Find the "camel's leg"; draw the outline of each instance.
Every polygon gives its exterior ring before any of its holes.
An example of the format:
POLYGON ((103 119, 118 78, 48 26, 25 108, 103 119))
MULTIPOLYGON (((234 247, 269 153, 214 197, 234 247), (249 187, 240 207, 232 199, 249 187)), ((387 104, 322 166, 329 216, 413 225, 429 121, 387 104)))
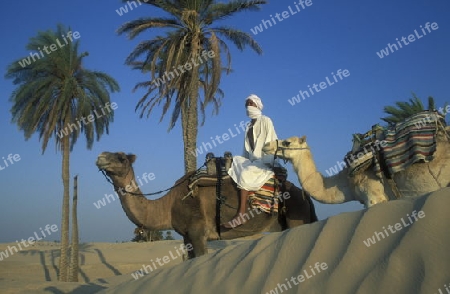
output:
POLYGON ((365 207, 370 207, 376 204, 389 201, 389 197, 386 195, 383 183, 373 174, 360 173, 351 178, 352 181, 355 188, 355 193, 357 196, 359 201, 364 204, 365 207))
POLYGON ((193 246, 191 239, 190 240, 189 236, 185 235, 184 237, 183 235, 184 244, 185 246, 188 250, 187 255, 188 259, 191 259, 195 257, 194 250, 189 250, 189 247, 190 249, 192 245, 193 246))
MULTIPOLYGON (((188 237, 189 241, 193 248, 194 249, 189 252, 189 258, 198 257, 207 253, 207 248, 206 243, 207 245, 207 239, 205 230, 206 224, 202 221, 198 220, 198 224, 192 224, 188 231, 188 237)), ((185 245, 188 246, 186 243, 186 238, 185 241, 185 245)))
POLYGON ((291 228, 305 224, 311 223, 317 220, 314 211, 314 207, 311 207, 312 203, 305 197, 309 197, 306 194, 304 195, 302 190, 286 180, 285 187, 285 192, 289 193, 285 200, 286 214, 286 219, 287 227, 291 228))

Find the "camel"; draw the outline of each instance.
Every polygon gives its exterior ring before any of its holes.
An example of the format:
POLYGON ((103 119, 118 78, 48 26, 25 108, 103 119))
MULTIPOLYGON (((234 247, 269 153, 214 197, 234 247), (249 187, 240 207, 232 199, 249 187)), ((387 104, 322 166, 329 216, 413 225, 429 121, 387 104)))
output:
MULTIPOLYGON (((337 174, 330 177, 325 177, 318 172, 309 146, 306 141, 306 136, 300 137, 291 137, 285 140, 280 140, 269 142, 263 147, 263 151, 269 154, 276 154, 280 157, 291 162, 303 189, 313 198, 322 203, 333 204, 351 201, 358 201, 368 207, 397 198, 387 180, 381 181, 376 175, 374 171, 370 168, 352 177, 348 177, 348 167, 346 167, 337 174)), ((435 157, 431 162, 413 164, 408 168, 393 175, 393 179, 399 192, 402 197, 416 197, 449 186, 450 182, 450 143, 442 132, 438 137, 435 157)), ((446 132, 450 131, 447 126, 446 132)))
MULTIPOLYGON (((99 169, 105 172, 110 179, 118 195, 123 209, 128 217, 136 226, 145 228, 149 230, 174 230, 182 236, 186 248, 192 248, 188 252, 188 258, 198 257, 207 253, 206 244, 207 240, 230 239, 253 235, 262 232, 269 232, 278 231, 317 221, 314 206, 309 196, 304 194, 302 190, 286 180, 282 188, 283 193, 288 192, 290 197, 284 197, 284 209, 279 209, 278 218, 263 212, 258 213, 252 212, 252 217, 242 225, 232 229, 221 228, 219 233, 216 224, 216 186, 199 187, 197 197, 187 196, 189 192, 189 179, 194 172, 186 174, 178 180, 172 189, 159 199, 151 200, 144 197, 140 189, 136 184, 134 170, 132 164, 136 161, 136 156, 132 154, 104 152, 98 156, 96 164, 99 169)), ((231 178, 225 178, 222 182, 221 194, 226 197, 226 201, 221 207, 221 223, 231 220, 236 215, 239 198, 239 190, 231 178)))

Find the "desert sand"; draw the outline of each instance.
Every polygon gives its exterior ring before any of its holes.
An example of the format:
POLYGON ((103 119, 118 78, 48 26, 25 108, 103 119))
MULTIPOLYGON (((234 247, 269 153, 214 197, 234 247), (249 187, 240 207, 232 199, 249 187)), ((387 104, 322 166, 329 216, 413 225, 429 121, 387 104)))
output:
MULTIPOLYGON (((183 261, 181 240, 146 243, 93 243, 83 244, 80 257, 81 270, 79 283, 57 283, 58 245, 50 242, 38 242, 33 246, 0 261, 0 293, 203 293, 270 293, 364 293, 408 293, 445 294, 450 293, 450 188, 446 188, 422 197, 402 199, 376 205, 369 209, 337 215, 310 225, 306 225, 279 233, 261 234, 250 238, 227 241, 213 241, 208 243, 209 254, 192 260, 183 261)), ((16 243, 0 244, 0 251, 4 251, 16 243)))

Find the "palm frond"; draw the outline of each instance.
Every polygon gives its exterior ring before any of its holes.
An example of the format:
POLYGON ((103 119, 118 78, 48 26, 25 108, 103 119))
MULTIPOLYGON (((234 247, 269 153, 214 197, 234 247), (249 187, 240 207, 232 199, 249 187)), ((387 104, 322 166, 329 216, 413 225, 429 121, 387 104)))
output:
MULTIPOLYGON (((413 97, 406 102, 400 101, 395 102, 395 106, 384 106, 384 112, 390 116, 380 118, 384 121, 391 125, 402 122, 411 116, 422 111, 426 110, 420 98, 415 95, 417 94, 412 93, 413 97)), ((428 99, 428 110, 435 111, 435 105, 434 98, 430 96, 428 99)))
MULTIPOLYGON (((49 141, 54 135, 57 148, 61 143, 61 138, 57 135, 65 128, 72 124, 70 135, 70 144, 72 149, 81 133, 86 133, 87 147, 91 149, 95 133, 98 141, 103 131, 102 127, 108 129, 108 123, 112 115, 99 118, 92 124, 79 124, 80 120, 104 106, 109 100, 109 94, 120 90, 118 83, 107 74, 82 68, 82 60, 88 56, 87 52, 79 53, 79 43, 77 39, 73 41, 66 39, 67 44, 37 59, 26 66, 19 65, 20 58, 9 65, 5 77, 11 79, 17 87, 9 97, 13 104, 11 108, 12 122, 16 123, 24 133, 26 139, 30 138, 34 133, 38 133, 39 138, 42 142, 42 153, 46 150, 49 141)), ((38 32, 36 36, 32 37, 26 47, 29 51, 36 52, 55 43, 55 40, 67 35, 70 30, 59 24, 55 31, 50 30, 38 32)))

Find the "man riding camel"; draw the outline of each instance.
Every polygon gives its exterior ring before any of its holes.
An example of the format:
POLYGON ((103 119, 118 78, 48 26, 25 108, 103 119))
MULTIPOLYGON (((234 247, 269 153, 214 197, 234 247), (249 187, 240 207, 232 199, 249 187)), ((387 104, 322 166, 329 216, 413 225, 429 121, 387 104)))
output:
POLYGON ((260 98, 253 94, 246 98, 245 105, 247 113, 251 121, 246 130, 244 141, 244 149, 243 156, 234 156, 232 165, 228 172, 231 177, 237 184, 240 189, 240 201, 238 211, 235 217, 226 224, 222 225, 226 228, 234 228, 233 224, 236 219, 241 218, 241 224, 245 223, 247 220, 241 217, 246 211, 247 207, 249 191, 257 191, 274 175, 273 168, 273 164, 279 166, 278 162, 274 161, 274 155, 265 154, 261 150, 266 143, 277 139, 277 137, 272 121, 269 117, 262 115, 263 104, 260 98))

